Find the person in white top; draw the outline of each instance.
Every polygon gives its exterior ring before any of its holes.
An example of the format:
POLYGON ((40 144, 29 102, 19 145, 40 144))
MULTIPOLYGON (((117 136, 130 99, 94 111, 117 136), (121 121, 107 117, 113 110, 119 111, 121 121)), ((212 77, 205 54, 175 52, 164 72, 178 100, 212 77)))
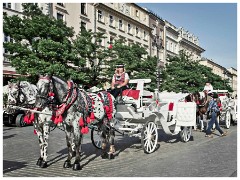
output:
POLYGON ((203 91, 207 94, 208 94, 212 93, 213 89, 213 87, 210 82, 206 82, 205 87, 204 85, 204 90, 203 91))
POLYGON ((128 88, 129 78, 128 72, 127 74, 124 69, 124 65, 117 65, 116 68, 115 73, 112 78, 111 88, 112 90, 111 89, 111 94, 116 98, 122 91, 128 88))

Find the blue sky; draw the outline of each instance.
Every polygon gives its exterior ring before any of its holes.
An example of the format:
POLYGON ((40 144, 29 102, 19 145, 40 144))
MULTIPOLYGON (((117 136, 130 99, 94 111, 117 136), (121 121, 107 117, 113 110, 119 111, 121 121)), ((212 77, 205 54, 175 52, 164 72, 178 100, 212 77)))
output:
POLYGON ((237 69, 237 3, 137 3, 139 6, 148 8, 157 14, 161 17, 177 27, 182 27, 192 33, 199 38, 199 44, 205 51, 202 56, 212 60, 218 64, 226 68, 235 67, 233 68, 237 69))

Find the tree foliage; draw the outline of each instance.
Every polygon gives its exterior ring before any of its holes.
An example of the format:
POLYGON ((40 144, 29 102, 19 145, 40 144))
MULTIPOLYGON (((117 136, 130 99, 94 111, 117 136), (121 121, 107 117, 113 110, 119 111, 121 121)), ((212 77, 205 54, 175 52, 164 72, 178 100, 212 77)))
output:
POLYGON ((101 46, 101 41, 106 38, 104 34, 98 32, 94 33, 90 30, 88 30, 82 29, 82 30, 77 36, 75 40, 73 40, 73 45, 74 49, 78 56, 79 60, 75 61, 74 64, 79 67, 79 69, 84 76, 85 77, 81 80, 83 84, 88 84, 95 85, 100 84, 104 81, 101 77, 102 66, 104 59, 108 57, 109 51, 105 47, 101 46))
POLYGON ((74 62, 78 60, 77 54, 73 50, 71 40, 74 35, 73 28, 69 28, 62 20, 55 19, 43 14, 41 10, 34 4, 29 3, 27 4, 23 4, 23 14, 26 15, 22 18, 16 15, 11 16, 7 16, 7 14, 4 14, 3 25, 3 31, 5 35, 11 37, 12 41, 8 42, 4 42, 3 46, 11 54, 6 56, 11 62, 12 66, 16 68, 17 73, 24 75, 31 75, 33 76, 39 74, 49 73, 57 75, 68 78, 72 77, 78 77, 78 75, 73 67, 69 66, 68 62, 74 62))
POLYGON ((231 87, 227 84, 228 82, 221 79, 221 77, 217 75, 212 73, 211 68, 207 67, 203 65, 199 64, 199 62, 191 59, 182 51, 180 51, 180 56, 170 57, 168 59, 169 65, 168 63, 163 71, 163 82, 160 88, 163 92, 163 90, 177 92, 186 91, 191 92, 198 91, 202 91, 206 82, 207 81, 211 82, 212 85, 214 89, 226 89, 230 91, 232 91, 231 87))

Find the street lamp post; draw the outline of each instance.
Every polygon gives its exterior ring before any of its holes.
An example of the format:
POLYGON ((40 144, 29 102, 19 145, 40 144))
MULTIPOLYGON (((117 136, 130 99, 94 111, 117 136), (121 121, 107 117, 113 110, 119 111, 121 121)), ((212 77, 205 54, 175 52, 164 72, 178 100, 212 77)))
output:
POLYGON ((154 40, 152 44, 154 46, 157 48, 157 88, 159 91, 160 87, 160 78, 161 68, 160 70, 161 66, 161 62, 159 56, 159 51, 162 47, 162 41, 160 40, 158 35, 156 35, 158 34, 154 35, 154 40))

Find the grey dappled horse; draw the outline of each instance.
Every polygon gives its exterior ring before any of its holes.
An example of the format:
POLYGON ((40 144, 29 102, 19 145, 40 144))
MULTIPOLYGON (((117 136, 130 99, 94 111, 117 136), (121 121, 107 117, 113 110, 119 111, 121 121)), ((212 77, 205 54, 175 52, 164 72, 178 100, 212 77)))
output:
MULTIPOLYGON (((49 106, 49 98, 52 98, 54 100, 56 109, 51 109, 53 110, 53 114, 57 117, 58 121, 62 123, 66 134, 66 138, 68 150, 68 155, 67 159, 64 163, 63 168, 71 168, 71 160, 73 156, 73 152, 71 146, 71 139, 74 139, 76 157, 75 155, 75 161, 73 165, 73 170, 81 170, 80 162, 81 144, 84 133, 85 135, 88 131, 88 124, 92 121, 89 121, 89 117, 94 113, 94 119, 99 121, 104 126, 104 119, 107 115, 109 122, 113 116, 116 111, 113 103, 114 99, 111 95, 110 99, 113 100, 109 103, 109 107, 111 106, 111 112, 107 113, 110 109, 105 107, 104 104, 105 99, 101 99, 100 95, 92 94, 94 93, 88 95, 86 92, 76 87, 69 89, 69 85, 61 79, 55 76, 45 76, 40 76, 39 80, 37 84, 38 89, 38 93, 35 106, 40 111, 49 106)), ((114 131, 110 131, 110 138, 113 139, 114 137, 114 131)), ((103 152, 102 158, 106 155, 105 148, 102 144, 103 152)), ((113 144, 114 142, 112 139, 111 141, 113 144)), ((106 139, 104 136, 101 138, 106 139)), ((106 140, 102 142, 106 142, 106 140)))
MULTIPOLYGON (((47 157, 48 141, 50 132, 50 128, 53 124, 51 118, 51 116, 42 114, 36 114, 34 115, 33 113, 27 112, 25 118, 24 116, 24 121, 28 124, 29 124, 33 123, 34 129, 38 137, 40 149, 40 156, 36 164, 43 168, 47 167, 47 157)), ((9 83, 8 86, 9 86, 8 91, 8 104, 27 108, 31 108, 33 109, 35 104, 37 92, 37 87, 33 84, 28 83, 30 82, 24 81, 19 81, 21 82, 13 83, 9 83)), ((50 114, 53 112, 47 107, 45 108, 41 111, 50 114)))

